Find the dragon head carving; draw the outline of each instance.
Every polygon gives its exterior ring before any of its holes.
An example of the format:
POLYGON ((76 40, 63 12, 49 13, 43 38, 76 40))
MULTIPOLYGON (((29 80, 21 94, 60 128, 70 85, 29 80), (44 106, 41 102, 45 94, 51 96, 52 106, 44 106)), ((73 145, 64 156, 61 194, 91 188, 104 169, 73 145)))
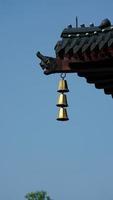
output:
POLYGON ((57 67, 56 59, 54 58, 42 55, 40 52, 36 52, 38 53, 36 54, 39 59, 41 60, 40 65, 44 72, 44 74, 48 75, 54 73, 54 71, 57 71, 55 70, 57 67))

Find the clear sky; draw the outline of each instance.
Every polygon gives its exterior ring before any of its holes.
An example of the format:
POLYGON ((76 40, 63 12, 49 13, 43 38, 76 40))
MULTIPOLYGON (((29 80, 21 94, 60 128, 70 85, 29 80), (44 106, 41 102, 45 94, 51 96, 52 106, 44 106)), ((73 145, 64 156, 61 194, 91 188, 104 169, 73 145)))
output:
POLYGON ((60 38, 61 31, 70 24, 75 25, 75 17, 79 16, 79 24, 85 23, 87 26, 93 21, 98 26, 104 18, 109 18, 113 24, 113 0, 98 0, 93 1, 89 0, 9 0, 0 0, 0 199, 9 200, 24 200, 24 196, 28 192, 39 190, 46 190, 54 200, 67 200, 71 199, 82 200, 113 200, 113 100, 111 96, 106 96, 102 90, 98 90, 92 85, 87 84, 85 79, 73 74, 66 75, 70 91, 68 94, 69 112, 68 112, 70 120, 67 122, 60 122, 56 121, 57 109, 56 105, 57 99, 57 86, 60 78, 59 74, 47 76, 44 75, 39 65, 39 61, 36 57, 36 53, 39 49, 44 55, 55 56, 54 48, 55 44, 60 38))

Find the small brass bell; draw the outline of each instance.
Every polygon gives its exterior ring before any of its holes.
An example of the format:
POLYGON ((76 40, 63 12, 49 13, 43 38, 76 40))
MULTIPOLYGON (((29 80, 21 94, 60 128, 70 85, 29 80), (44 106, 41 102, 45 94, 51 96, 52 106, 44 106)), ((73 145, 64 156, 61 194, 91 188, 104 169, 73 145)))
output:
POLYGON ((68 107, 67 98, 65 94, 63 93, 69 92, 68 85, 67 86, 67 81, 65 79, 66 75, 65 73, 61 73, 61 78, 62 78, 59 82, 58 88, 57 92, 61 93, 58 98, 58 102, 57 105, 59 108, 57 120, 61 121, 65 121, 69 120, 67 113, 67 111, 65 107, 68 107))
POLYGON ((60 107, 68 107, 67 100, 67 98, 65 94, 61 93, 58 98, 58 101, 57 106, 60 107))
POLYGON ((60 107, 62 108, 59 108, 58 116, 57 120, 60 121, 65 121, 69 120, 67 113, 67 112, 66 108, 60 107))
POLYGON ((58 88, 57 92, 69 92, 68 85, 67 86, 67 81, 63 79, 62 78, 59 82, 58 88))

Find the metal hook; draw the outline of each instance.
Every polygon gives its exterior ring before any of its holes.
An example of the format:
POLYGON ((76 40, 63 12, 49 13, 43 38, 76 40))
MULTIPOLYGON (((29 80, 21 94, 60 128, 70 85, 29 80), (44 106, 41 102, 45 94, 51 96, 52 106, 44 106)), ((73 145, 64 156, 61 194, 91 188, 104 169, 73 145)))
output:
POLYGON ((63 79, 66 77, 66 73, 61 73, 60 77, 63 79))

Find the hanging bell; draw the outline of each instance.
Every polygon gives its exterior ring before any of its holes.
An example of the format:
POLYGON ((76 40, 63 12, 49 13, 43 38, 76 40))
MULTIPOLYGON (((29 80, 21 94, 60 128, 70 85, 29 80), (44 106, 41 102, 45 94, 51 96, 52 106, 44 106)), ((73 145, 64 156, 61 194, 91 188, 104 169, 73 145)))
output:
POLYGON ((65 94, 61 93, 58 98, 58 103, 56 105, 59 107, 68 107, 67 100, 67 98, 65 94))
POLYGON ((62 108, 59 108, 58 116, 57 120, 60 121, 65 121, 69 120, 67 113, 67 112, 66 108, 60 107, 62 108))
POLYGON ((68 85, 67 86, 67 81, 63 79, 62 78, 59 82, 58 88, 57 92, 69 92, 68 85))

